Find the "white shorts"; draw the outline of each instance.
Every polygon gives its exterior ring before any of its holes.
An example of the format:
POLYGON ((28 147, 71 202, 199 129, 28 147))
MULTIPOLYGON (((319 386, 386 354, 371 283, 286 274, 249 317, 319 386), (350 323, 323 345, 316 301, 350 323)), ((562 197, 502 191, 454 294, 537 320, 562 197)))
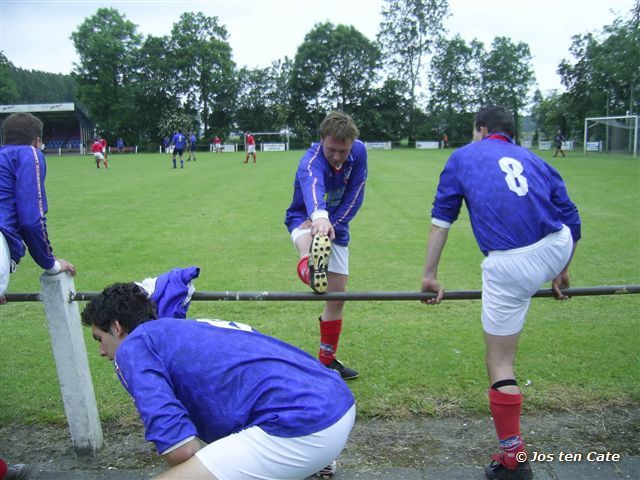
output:
POLYGON ((354 404, 349 411, 333 425, 321 431, 302 437, 285 438, 269 435, 260 428, 255 426, 213 442, 197 452, 196 456, 209 471, 219 480, 271 479, 276 480, 300 480, 312 475, 331 463, 339 456, 346 443, 355 421, 356 412, 354 404))
POLYGON ((97 161, 103 161, 104 159, 104 157, 102 153, 96 152, 98 153, 94 153, 94 159, 97 161))
POLYGON ((4 295, 8 287, 9 283, 9 276, 12 270, 12 262, 8 245, 4 236, 0 231, 0 295, 4 295))
MULTIPOLYGON (((334 273, 349 276, 349 251, 348 246, 342 246, 331 242, 331 254, 329 258, 328 271, 334 273)), ((310 228, 296 228, 291 233, 291 237, 294 244, 295 245, 297 239, 301 236, 306 234, 310 234, 310 228)))
POLYGON ((504 336, 516 334, 522 330, 532 295, 545 283, 555 278, 563 269, 569 261, 573 246, 573 242, 569 228, 564 225, 562 230, 553 233, 532 245, 507 251, 491 251, 482 263, 482 322, 484 331, 490 335, 504 336))
POLYGON ((255 152, 255 145, 248 145, 247 148, 247 153, 250 154, 254 154, 255 152))

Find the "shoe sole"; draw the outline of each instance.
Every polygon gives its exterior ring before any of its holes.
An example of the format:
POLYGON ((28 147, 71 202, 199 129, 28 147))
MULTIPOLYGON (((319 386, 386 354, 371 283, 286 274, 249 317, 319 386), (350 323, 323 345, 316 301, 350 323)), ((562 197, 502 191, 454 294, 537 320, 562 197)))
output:
POLYGON ((328 265, 331 252, 331 243, 328 236, 324 235, 316 235, 312 240, 310 251, 309 261, 310 287, 317 293, 326 293, 328 282, 328 265))
POLYGON ((316 477, 326 479, 330 478, 334 476, 337 470, 337 462, 334 460, 332 463, 318 472, 313 475, 316 477))

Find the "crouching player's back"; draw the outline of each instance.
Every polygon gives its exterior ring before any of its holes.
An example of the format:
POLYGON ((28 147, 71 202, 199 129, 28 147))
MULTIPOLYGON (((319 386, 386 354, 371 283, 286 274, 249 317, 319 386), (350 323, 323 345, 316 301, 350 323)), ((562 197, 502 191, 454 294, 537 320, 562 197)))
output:
POLYGON ((354 398, 338 374, 298 348, 258 332, 247 325, 219 320, 186 320, 167 318, 155 320, 154 306, 136 284, 116 284, 106 289, 88 305, 82 315, 84 324, 91 326, 94 336, 100 343, 100 353, 113 361, 122 384, 133 398, 145 426, 146 439, 155 443, 159 453, 174 467, 159 478, 233 478, 303 479, 333 464, 345 445, 355 419, 354 398))

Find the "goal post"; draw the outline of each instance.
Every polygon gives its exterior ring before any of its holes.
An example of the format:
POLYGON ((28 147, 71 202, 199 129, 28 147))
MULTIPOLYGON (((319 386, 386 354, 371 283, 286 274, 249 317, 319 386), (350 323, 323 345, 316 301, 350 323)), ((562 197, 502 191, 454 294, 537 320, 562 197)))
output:
POLYGON ((290 132, 288 128, 277 132, 270 131, 264 132, 245 132, 243 136, 244 140, 244 150, 247 151, 247 134, 251 134, 253 136, 256 143, 256 148, 258 148, 262 151, 288 151, 290 148, 290 132), (275 141, 263 141, 272 139, 275 141), (275 140, 284 140, 284 142, 275 140), (260 137, 267 137, 261 139, 260 137))
POLYGON ((636 115, 625 115, 623 116, 593 117, 585 117, 584 130, 584 141, 583 152, 585 155, 589 152, 621 152, 633 154, 636 159, 638 152, 638 144, 640 133, 640 116, 636 115))

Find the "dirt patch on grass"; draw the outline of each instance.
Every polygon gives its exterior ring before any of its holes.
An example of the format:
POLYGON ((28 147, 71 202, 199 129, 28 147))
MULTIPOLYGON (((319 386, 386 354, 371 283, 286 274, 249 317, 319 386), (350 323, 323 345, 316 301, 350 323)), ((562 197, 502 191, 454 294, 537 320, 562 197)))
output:
MULTIPOLYGON (((497 448, 491 418, 458 416, 447 418, 420 417, 402 420, 376 419, 359 419, 340 461, 345 467, 371 469, 390 467, 420 468, 437 465, 481 465, 487 462, 489 454, 497 448)), ((127 426, 107 423, 103 424, 104 446, 95 457, 77 457, 71 444, 67 427, 63 425, 38 426, 4 425, 0 427, 0 454, 10 462, 26 462, 43 471, 98 470, 115 468, 128 470, 143 469, 154 471, 163 469, 163 463, 151 445, 145 441, 141 425, 127 426)), ((522 431, 531 452, 551 453, 568 452, 586 454, 591 451, 616 453, 629 456, 640 456, 640 405, 627 405, 584 411, 567 411, 522 417, 522 431)))

